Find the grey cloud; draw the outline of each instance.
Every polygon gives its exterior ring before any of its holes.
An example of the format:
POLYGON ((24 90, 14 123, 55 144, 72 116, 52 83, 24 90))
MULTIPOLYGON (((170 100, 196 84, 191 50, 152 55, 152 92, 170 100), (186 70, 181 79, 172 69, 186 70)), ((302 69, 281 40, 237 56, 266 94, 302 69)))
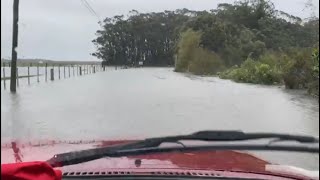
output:
MULTIPOLYGON (((97 23, 98 19, 89 12, 81 2, 81 0, 20 0, 19 42, 19 46, 18 50, 20 58, 42 58, 60 60, 97 60, 89 54, 95 51, 91 40, 95 38, 94 34, 99 27, 97 23)), ((180 8, 186 8, 194 10, 207 10, 216 8, 217 4, 224 2, 232 3, 234 0, 140 0, 87 0, 101 17, 109 17, 120 14, 127 14, 130 10, 135 9, 141 12, 145 12, 169 10, 174 10, 180 8)), ((11 53, 12 9, 12 0, 1 0, 1 52, 2 58, 9 58, 11 53)), ((300 17, 304 18, 309 16, 311 12, 303 11, 305 0, 275 0, 276 8, 300 17)), ((316 11, 318 16, 319 1, 313 0, 317 7, 316 11)))

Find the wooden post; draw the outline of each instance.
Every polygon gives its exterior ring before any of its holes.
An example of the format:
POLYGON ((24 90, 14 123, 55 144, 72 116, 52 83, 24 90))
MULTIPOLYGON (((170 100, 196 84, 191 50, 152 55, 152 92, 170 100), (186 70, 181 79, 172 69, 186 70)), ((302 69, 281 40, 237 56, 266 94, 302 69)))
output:
POLYGON ((58 69, 59 75, 59 79, 61 79, 60 74, 60 65, 59 63, 58 69))
POLYGON ((82 73, 82 67, 80 65, 79 70, 79 74, 81 77, 82 73))
POLYGON ((37 82, 41 82, 39 80, 39 62, 37 65, 37 82))
POLYGON ((70 64, 68 67, 68 71, 69 77, 70 79, 70 64))
POLYGON ((4 83, 4 89, 6 89, 6 83, 5 70, 5 64, 3 63, 4 64, 3 67, 3 75, 4 81, 3 79, 4 83))
POLYGON ((18 38, 18 28, 19 10, 19 0, 14 0, 13 3, 13 24, 12 43, 12 50, 11 71, 11 75, 10 80, 11 78, 10 85, 10 91, 12 92, 16 92, 17 80, 16 82, 17 74, 17 56, 18 38))
POLYGON ((51 68, 50 71, 50 80, 53 81, 54 81, 54 68, 51 68))
POLYGON ((30 85, 30 67, 29 65, 27 69, 28 81, 28 85, 30 85))

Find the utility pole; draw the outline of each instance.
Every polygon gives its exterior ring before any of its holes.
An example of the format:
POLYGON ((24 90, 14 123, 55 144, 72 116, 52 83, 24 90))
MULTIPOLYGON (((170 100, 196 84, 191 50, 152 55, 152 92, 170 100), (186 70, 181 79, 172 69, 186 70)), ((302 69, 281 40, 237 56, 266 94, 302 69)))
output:
POLYGON ((19 7, 19 0, 14 0, 13 5, 13 25, 12 44, 12 53, 11 70, 11 74, 10 87, 10 91, 12 92, 16 92, 16 86, 17 86, 16 82, 17 60, 17 56, 18 38, 18 25, 19 7))

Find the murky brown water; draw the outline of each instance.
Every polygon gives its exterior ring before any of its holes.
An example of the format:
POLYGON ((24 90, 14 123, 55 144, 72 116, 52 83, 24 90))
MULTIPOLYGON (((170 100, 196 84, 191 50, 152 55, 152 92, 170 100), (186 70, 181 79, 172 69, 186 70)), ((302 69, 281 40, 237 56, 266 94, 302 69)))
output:
MULTIPOLYGON (((11 94, 6 90, 1 92, 1 141, 9 141, 16 139, 24 141, 44 139, 67 140, 113 139, 138 138, 165 135, 183 134, 201 130, 218 129, 252 131, 259 131, 306 134, 319 136, 319 104, 317 100, 309 97, 303 91, 288 91, 281 87, 276 87, 242 84, 237 83, 212 77, 199 77, 190 75, 175 73, 172 68, 144 68, 142 69, 111 70, 104 72, 52 82, 36 84, 32 86, 19 88, 17 94, 11 94)), ((308 158, 309 167, 318 168, 319 156, 308 158)))

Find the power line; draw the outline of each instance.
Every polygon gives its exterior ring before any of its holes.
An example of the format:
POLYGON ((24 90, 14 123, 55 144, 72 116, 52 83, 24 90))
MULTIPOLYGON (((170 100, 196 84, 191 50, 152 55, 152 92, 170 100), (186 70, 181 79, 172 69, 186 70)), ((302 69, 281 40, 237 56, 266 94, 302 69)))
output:
POLYGON ((100 16, 98 14, 87 1, 88 0, 81 0, 85 7, 89 10, 91 14, 97 17, 100 22, 100 16))
POLYGON ((91 10, 89 6, 88 8, 88 5, 83 1, 85 0, 81 0, 82 3, 87 9, 91 14, 95 16, 94 11, 93 13, 92 8, 91 10))

